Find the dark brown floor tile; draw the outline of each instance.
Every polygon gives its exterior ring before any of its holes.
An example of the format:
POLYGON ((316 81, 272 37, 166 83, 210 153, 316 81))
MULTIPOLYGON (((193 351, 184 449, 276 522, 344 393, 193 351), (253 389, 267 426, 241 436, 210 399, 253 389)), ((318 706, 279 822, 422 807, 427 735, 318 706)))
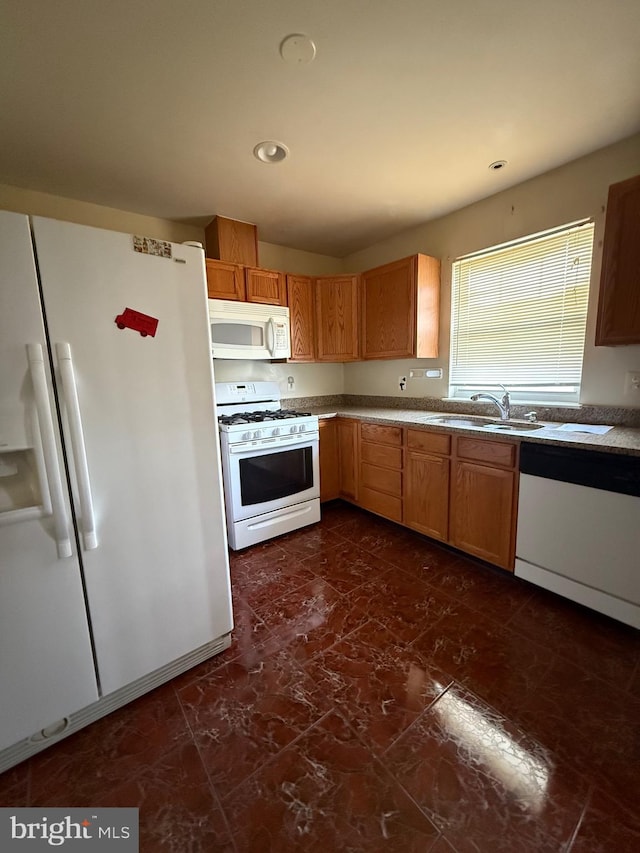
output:
POLYGON ((0 774, 0 807, 27 807, 29 803, 29 762, 26 761, 0 774))
POLYGON ((231 569, 231 581, 232 589, 252 607, 261 602, 275 600, 288 591, 303 585, 316 577, 310 568, 304 566, 300 561, 283 550, 270 557, 270 562, 238 563, 231 569))
POLYGON ((231 648, 0 776, 0 805, 139 805, 144 853, 300 851, 460 853, 623 853, 640 849, 637 804, 640 794, 640 633, 475 561, 422 536, 340 501, 324 507, 320 524, 230 555, 235 624, 231 648))
POLYGON ((430 850, 429 853, 456 853, 455 848, 448 842, 444 836, 440 836, 434 845, 430 850))
POLYGON ((402 853, 429 853, 438 835, 436 829, 361 743, 347 724, 336 714, 331 714, 255 774, 229 797, 224 807, 235 837, 238 853, 304 851, 308 853, 383 851, 402 853))
POLYGON ((377 752, 383 751, 446 689, 450 680, 443 674, 430 667, 428 663, 415 649, 399 644, 395 637, 372 619, 312 662, 307 670, 339 707, 363 741, 377 752))
POLYGON ((109 790, 124 779, 135 776, 176 746, 183 745, 192 738, 173 687, 169 684, 159 688, 96 722, 30 759, 31 767, 31 806, 88 806, 96 804, 96 797, 109 790))
POLYGON ((321 517, 320 526, 327 529, 331 529, 336 528, 348 522, 366 515, 364 511, 350 504, 340 500, 337 500, 323 503, 321 507, 321 517))
POLYGON ((553 755, 472 694, 454 686, 438 699, 382 757, 383 762, 460 853, 484 851, 511 853, 557 853, 572 836, 586 801, 587 786, 571 768, 559 766, 553 755))
POLYGON ((169 853, 208 853, 212 851, 233 853, 235 849, 226 820, 211 787, 196 747, 192 744, 186 744, 168 753, 154 765, 147 768, 132 781, 125 781, 100 799, 99 805, 106 807, 135 807, 139 808, 140 853, 155 853, 160 850, 169 853))
POLYGON ((258 566, 267 565, 282 559, 282 549, 280 546, 280 537, 237 551, 230 550, 230 564, 232 569, 235 564, 240 562, 258 566))
POLYGON ((352 594, 353 600, 373 618, 378 620, 402 642, 410 642, 414 639, 451 607, 452 603, 450 598, 434 589, 426 583, 410 576, 404 572, 391 570, 380 577, 356 589, 352 594))
POLYGON ((303 559, 303 564, 324 579, 340 592, 347 592, 367 582, 380 576, 391 569, 390 564, 383 560, 351 543, 345 541, 334 547, 322 550, 314 556, 303 559))
POLYGON ((316 525, 309 528, 296 531, 279 538, 279 545, 290 555, 299 559, 320 554, 324 549, 340 544, 344 539, 340 532, 342 528, 327 529, 316 525))
POLYGON ((207 770, 220 795, 225 796, 249 775, 319 719, 329 708, 328 702, 310 678, 296 666, 288 655, 281 653, 262 660, 249 669, 237 661, 231 661, 208 676, 178 691, 180 700, 207 770))
POLYGON ((503 713, 509 714, 522 705, 528 695, 533 694, 550 666, 551 660, 548 650, 506 626, 479 615, 463 604, 452 604, 451 608, 415 640, 413 644, 425 657, 503 713))
POLYGON ((402 529, 397 525, 366 512, 362 512, 344 524, 333 529, 344 539, 369 552, 378 555, 378 549, 385 548, 392 544, 401 533, 402 529))
POLYGON ((265 643, 266 654, 286 648, 289 653, 302 663, 320 652, 327 649, 366 621, 368 617, 366 610, 353 594, 342 594, 324 580, 315 577, 313 581, 284 595, 275 601, 260 602, 259 614, 270 628, 270 633, 265 643))
POLYGON ((518 716, 539 741, 576 766, 600 788, 614 794, 623 802, 637 804, 640 800, 640 702, 582 669, 557 657, 541 682, 535 694, 528 697, 518 716))
POLYGON ((263 621, 259 618, 242 597, 234 593, 233 598, 233 607, 234 627, 232 631, 230 647, 221 653, 212 657, 172 680, 173 689, 178 689, 209 674, 228 661, 240 658, 247 664, 260 660, 263 655, 262 648, 269 634, 269 630, 263 621))
POLYGON ((387 541, 379 547, 378 554, 397 567, 423 580, 431 582, 437 578, 443 570, 459 560, 459 555, 447 549, 419 534, 398 526, 391 536, 387 536, 387 541))
POLYGON ((630 684, 640 657, 640 632, 630 627, 541 589, 534 589, 530 598, 514 615, 509 624, 585 669, 598 673, 600 677, 624 688, 630 684))
POLYGON ((531 597, 533 593, 531 585, 513 577, 510 573, 497 569, 493 569, 473 561, 461 558, 439 566, 428 580, 434 587, 450 595, 455 601, 466 605, 484 616, 503 624, 510 621, 514 615, 531 597))
POLYGON ((636 699, 640 700, 640 661, 637 666, 629 687, 629 691, 636 699))
POLYGON ((592 793, 575 839, 569 853, 637 853, 640 849, 640 818, 636 809, 635 813, 621 807, 617 801, 596 788, 592 793))

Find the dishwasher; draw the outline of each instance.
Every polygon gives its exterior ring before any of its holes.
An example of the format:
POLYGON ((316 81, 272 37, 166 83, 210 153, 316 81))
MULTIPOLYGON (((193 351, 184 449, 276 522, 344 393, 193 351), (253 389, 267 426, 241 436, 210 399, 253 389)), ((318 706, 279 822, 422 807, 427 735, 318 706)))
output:
POLYGON ((640 628, 640 457, 523 442, 520 451, 520 476, 515 571, 517 576, 634 627, 640 628))

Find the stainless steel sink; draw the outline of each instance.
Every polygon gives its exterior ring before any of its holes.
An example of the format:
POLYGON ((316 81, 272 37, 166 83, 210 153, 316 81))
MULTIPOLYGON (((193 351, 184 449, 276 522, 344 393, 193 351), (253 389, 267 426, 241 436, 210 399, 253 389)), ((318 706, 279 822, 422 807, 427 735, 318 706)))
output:
POLYGON ((474 427, 479 428, 495 424, 496 422, 488 418, 477 416, 455 415, 444 415, 440 416, 432 416, 419 419, 427 424, 441 425, 446 426, 469 427, 474 427))
POLYGON ((495 422, 484 427, 486 430, 512 432, 529 431, 543 428, 544 424, 525 422, 520 423, 510 422, 495 422))
POLYGON ((480 428, 490 431, 513 432, 529 431, 543 428, 544 424, 525 422, 504 422, 478 416, 458 415, 450 415, 432 416, 420 419, 424 424, 468 428, 480 428))

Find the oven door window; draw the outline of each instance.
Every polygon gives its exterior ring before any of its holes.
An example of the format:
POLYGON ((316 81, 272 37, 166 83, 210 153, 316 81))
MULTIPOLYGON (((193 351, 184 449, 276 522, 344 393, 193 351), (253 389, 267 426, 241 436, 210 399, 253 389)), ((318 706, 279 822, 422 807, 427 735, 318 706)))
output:
POLYGON ((265 503, 300 493, 313 487, 312 447, 302 447, 289 450, 284 450, 251 457, 239 460, 241 495, 241 506, 247 506, 265 503))

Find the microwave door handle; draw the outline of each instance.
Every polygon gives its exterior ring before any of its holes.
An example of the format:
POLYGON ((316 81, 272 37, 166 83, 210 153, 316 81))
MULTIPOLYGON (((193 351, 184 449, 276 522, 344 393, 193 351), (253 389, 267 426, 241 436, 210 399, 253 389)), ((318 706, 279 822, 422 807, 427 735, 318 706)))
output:
POLYGON ((267 348, 271 356, 274 357, 275 345, 275 323, 273 317, 268 320, 266 331, 267 343, 267 348))

